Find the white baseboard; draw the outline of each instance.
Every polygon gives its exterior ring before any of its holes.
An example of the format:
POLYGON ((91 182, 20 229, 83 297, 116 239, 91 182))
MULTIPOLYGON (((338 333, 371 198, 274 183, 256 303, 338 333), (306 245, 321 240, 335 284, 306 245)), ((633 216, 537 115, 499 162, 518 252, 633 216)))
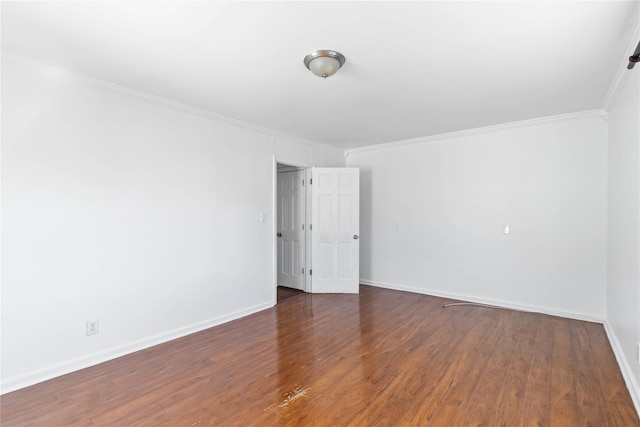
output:
POLYGON ((92 366, 138 351, 201 331, 273 307, 274 302, 258 305, 226 315, 215 317, 211 319, 184 327, 175 329, 159 334, 131 342, 115 347, 44 368, 27 374, 3 380, 0 385, 1 395, 76 371, 92 366))
POLYGON ((604 321, 604 327, 617 361, 634 404, 637 412, 640 416, 640 386, 634 375, 629 362, 625 356, 619 341, 613 330, 607 321, 604 321))
POLYGON ((416 293, 463 301, 492 305, 504 308, 522 311, 532 312, 592 322, 599 323, 604 323, 605 319, 600 317, 587 315, 579 313, 568 312, 531 305, 522 305, 500 300, 495 300, 454 293, 438 291, 429 289, 417 288, 409 287, 400 285, 362 279, 360 279, 361 284, 390 289, 416 293))

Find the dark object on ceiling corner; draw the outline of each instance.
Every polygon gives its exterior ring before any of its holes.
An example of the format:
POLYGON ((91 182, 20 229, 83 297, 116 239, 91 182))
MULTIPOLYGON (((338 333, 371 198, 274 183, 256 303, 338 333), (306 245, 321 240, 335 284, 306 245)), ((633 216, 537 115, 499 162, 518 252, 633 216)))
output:
POLYGON ((640 41, 637 46, 633 55, 629 57, 629 63, 627 67, 629 69, 633 69, 635 65, 635 63, 640 62, 640 41))

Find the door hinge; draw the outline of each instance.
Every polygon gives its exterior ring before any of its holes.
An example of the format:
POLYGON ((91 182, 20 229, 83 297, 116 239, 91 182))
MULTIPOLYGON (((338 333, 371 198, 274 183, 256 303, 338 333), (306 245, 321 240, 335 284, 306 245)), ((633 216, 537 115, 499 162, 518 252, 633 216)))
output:
POLYGON ((304 276, 305 271, 303 267, 302 269, 302 273, 304 276))
POLYGON ((304 179, 302 179, 302 186, 304 186, 304 179))
POLYGON ((310 180, 310 185, 312 185, 312 177, 310 180))
POLYGON ((309 275, 312 275, 312 269, 309 270, 309 275))
POLYGON ((302 225, 302 230, 306 229, 305 228, 305 226, 303 223, 302 225))
POLYGON ((309 229, 310 230, 312 230, 312 224, 310 224, 309 229))

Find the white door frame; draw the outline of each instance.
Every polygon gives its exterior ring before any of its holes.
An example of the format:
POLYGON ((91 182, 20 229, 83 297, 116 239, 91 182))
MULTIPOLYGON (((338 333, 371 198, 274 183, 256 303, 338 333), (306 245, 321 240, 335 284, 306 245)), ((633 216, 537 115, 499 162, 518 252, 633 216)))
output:
POLYGON ((294 166, 304 169, 305 183, 304 190, 305 208, 305 269, 303 290, 306 292, 311 292, 311 283, 309 273, 309 267, 311 264, 311 260, 310 256, 311 252, 311 241, 308 224, 310 223, 311 207, 310 209, 311 199, 310 201, 311 194, 308 190, 308 185, 310 174, 310 169, 314 164, 295 159, 275 155, 273 156, 272 197, 272 204, 273 208, 272 215, 272 272, 273 304, 277 304, 278 265, 277 264, 278 252, 277 225, 277 207, 278 201, 277 180, 278 172, 277 167, 278 163, 294 166))

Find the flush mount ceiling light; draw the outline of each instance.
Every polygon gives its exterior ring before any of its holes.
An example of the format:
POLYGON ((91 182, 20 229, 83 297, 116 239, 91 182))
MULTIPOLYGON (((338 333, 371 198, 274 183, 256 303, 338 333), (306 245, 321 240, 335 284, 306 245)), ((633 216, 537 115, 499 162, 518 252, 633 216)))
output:
POLYGON ((326 79, 328 77, 336 73, 342 66, 345 62, 345 56, 338 52, 331 50, 318 50, 304 57, 304 64, 315 75, 326 79))

